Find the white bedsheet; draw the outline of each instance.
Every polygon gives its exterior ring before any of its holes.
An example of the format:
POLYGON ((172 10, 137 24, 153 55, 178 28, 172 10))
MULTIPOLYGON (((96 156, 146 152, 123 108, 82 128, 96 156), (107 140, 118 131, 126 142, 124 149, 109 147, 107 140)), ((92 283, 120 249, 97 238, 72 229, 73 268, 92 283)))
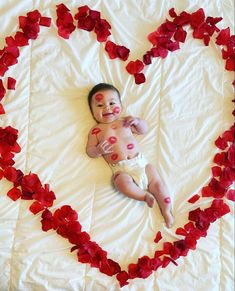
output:
MULTIPOLYGON (((146 82, 139 86, 135 85, 134 80, 125 70, 126 62, 110 60, 104 50, 104 45, 97 42, 94 33, 76 29, 67 41, 57 35, 55 8, 60 1, 7 0, 0 2, 0 48, 4 46, 6 36, 11 35, 18 29, 18 16, 37 8, 45 16, 52 17, 52 28, 41 27, 39 38, 21 49, 19 64, 12 66, 6 75, 17 79, 17 90, 8 92, 3 102, 7 115, 0 116, 0 128, 9 125, 19 128, 19 142, 22 148, 21 153, 16 155, 16 166, 26 173, 31 171, 38 174, 44 183, 49 183, 57 198, 53 207, 69 204, 77 210, 84 230, 109 253, 109 257, 118 262, 125 269, 129 263, 146 254, 152 256, 157 248, 161 248, 163 241, 181 238, 174 233, 176 228, 186 223, 188 212, 196 207, 210 205, 211 198, 203 199, 195 206, 186 201, 207 183, 211 176, 212 159, 217 151, 214 140, 232 124, 232 74, 225 71, 219 48, 212 41, 207 48, 198 40, 193 39, 189 29, 186 43, 181 45, 181 49, 169 55, 166 59, 154 59, 152 64, 145 68, 146 82), (85 149, 88 131, 94 124, 87 103, 87 93, 92 86, 100 82, 112 83, 121 91, 123 103, 126 113, 146 119, 149 125, 148 134, 136 137, 147 159, 155 165, 168 185, 172 199, 175 222, 173 229, 167 229, 156 205, 152 210, 142 203, 128 199, 114 189, 111 183, 111 171, 103 159, 91 159, 86 156, 85 149), (162 231, 163 239, 158 246, 154 245, 153 240, 158 230, 162 231)), ((14 203, 6 195, 11 185, 2 179, 0 186, 0 291, 30 290, 34 291, 51 290, 120 290, 117 279, 101 274, 98 270, 77 262, 76 253, 70 253, 71 245, 52 231, 45 233, 41 231, 40 214, 34 216, 28 209, 31 202, 20 200, 14 203)), ((185 291, 192 290, 233 291, 234 256, 233 247, 234 238, 233 203, 229 201, 231 212, 212 225, 206 238, 200 239, 196 251, 190 251, 187 257, 179 258, 177 267, 171 264, 165 269, 160 269, 146 279, 134 279, 121 290, 141 290, 185 291)), ((207 16, 224 17, 218 26, 222 28, 230 26, 234 34, 234 5, 232 0, 205 1, 201 0, 149 1, 64 1, 74 16, 78 7, 87 4, 93 9, 101 11, 102 17, 108 20, 112 26, 112 40, 131 49, 130 60, 140 58, 151 46, 146 36, 157 28, 168 16, 168 10, 174 6, 177 13, 184 10, 192 12, 202 7, 207 16)))

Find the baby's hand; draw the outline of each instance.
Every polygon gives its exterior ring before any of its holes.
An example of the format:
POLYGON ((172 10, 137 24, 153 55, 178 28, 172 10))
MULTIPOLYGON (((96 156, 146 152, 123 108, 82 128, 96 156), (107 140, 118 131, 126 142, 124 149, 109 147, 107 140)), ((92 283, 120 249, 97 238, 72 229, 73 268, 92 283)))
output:
POLYGON ((111 144, 106 140, 102 141, 96 146, 96 147, 99 154, 102 155, 109 154, 113 152, 113 145, 109 145, 111 144))
POLYGON ((130 116, 128 116, 124 118, 123 125, 124 127, 137 126, 139 123, 139 118, 134 117, 130 116))

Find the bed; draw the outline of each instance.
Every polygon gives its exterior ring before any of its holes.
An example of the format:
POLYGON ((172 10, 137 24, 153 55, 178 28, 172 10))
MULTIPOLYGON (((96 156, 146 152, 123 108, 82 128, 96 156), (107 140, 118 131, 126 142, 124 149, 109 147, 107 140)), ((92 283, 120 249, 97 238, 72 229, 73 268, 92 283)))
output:
MULTIPOLYGON (((211 204, 213 197, 201 197, 195 204, 187 201, 200 191, 210 181, 214 155, 220 151, 215 145, 215 140, 233 124, 232 107, 234 72, 225 70, 225 62, 221 57, 221 49, 212 38, 207 47, 202 41, 192 37, 192 30, 186 25, 187 37, 178 50, 170 52, 166 58, 154 58, 151 64, 144 68, 145 82, 137 85, 133 76, 124 69, 129 61, 139 59, 152 47, 147 37, 169 17, 169 10, 175 7, 175 13, 180 14, 183 10, 192 13, 203 7, 206 16, 224 18, 217 25, 221 30, 229 27, 234 35, 234 4, 232 0, 218 0, 207 2, 201 0, 151 1, 64 1, 73 17, 81 6, 86 5, 100 13, 112 26, 109 40, 130 50, 129 60, 109 59, 104 43, 97 41, 95 33, 76 28, 66 39, 58 35, 56 8, 62 1, 9 0, 0 2, 1 50, 5 45, 5 38, 14 34, 19 28, 18 17, 36 9, 44 16, 52 18, 50 27, 41 26, 38 38, 30 41, 28 46, 21 47, 18 63, 10 67, 3 79, 10 77, 16 79, 16 90, 8 90, 1 102, 6 113, 0 115, 0 128, 10 126, 18 129, 18 140, 21 150, 15 157, 15 167, 25 173, 37 173, 43 184, 49 184, 56 197, 51 211, 70 204, 77 212, 83 230, 90 234, 91 238, 108 252, 109 258, 118 262, 123 270, 127 270, 129 264, 137 262, 140 257, 147 256, 152 257, 167 241, 171 242, 183 237, 175 231, 188 222, 188 213, 200 206, 203 210, 211 204), (88 107, 87 95, 92 86, 101 82, 111 83, 120 90, 125 114, 137 116, 147 120, 149 128, 147 135, 136 137, 147 159, 156 166, 161 176, 168 186, 172 201, 175 220, 173 228, 166 228, 158 206, 150 209, 143 203, 129 199, 115 190, 111 181, 111 170, 102 158, 92 159, 86 155, 86 143, 89 130, 95 124, 88 107), (163 238, 157 243, 153 243, 158 231, 163 238)), ((13 201, 6 195, 13 185, 7 179, 1 178, 0 186, 0 290, 30 290, 34 291, 51 290, 110 290, 143 290, 186 291, 191 290, 232 291, 234 282, 234 206, 232 201, 224 198, 231 211, 211 224, 206 236, 198 240, 196 250, 190 250, 187 255, 176 260, 177 266, 171 262, 164 268, 160 268, 145 278, 134 278, 121 288, 115 276, 107 276, 89 265, 78 262, 76 252, 70 252, 72 245, 53 230, 42 231, 40 211, 35 216, 29 209, 32 201, 21 199, 13 201)))

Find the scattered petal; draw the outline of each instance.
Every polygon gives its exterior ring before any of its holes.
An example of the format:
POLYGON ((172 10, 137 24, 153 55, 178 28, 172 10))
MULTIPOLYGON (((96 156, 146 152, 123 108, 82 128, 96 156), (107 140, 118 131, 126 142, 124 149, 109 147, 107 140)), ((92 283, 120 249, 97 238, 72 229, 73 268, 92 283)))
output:
POLYGON ((15 90, 15 88, 16 80, 14 78, 8 77, 7 89, 11 90, 15 90))
POLYGON ((14 201, 15 201, 20 198, 22 194, 20 190, 17 188, 16 187, 12 188, 12 189, 8 191, 7 196, 9 197, 14 201))
POLYGON ((194 203, 200 199, 200 196, 197 194, 195 194, 195 195, 191 197, 188 201, 188 202, 193 204, 194 203))
POLYGON ((162 238, 161 232, 159 231, 158 231, 154 240, 155 243, 158 243, 162 238))

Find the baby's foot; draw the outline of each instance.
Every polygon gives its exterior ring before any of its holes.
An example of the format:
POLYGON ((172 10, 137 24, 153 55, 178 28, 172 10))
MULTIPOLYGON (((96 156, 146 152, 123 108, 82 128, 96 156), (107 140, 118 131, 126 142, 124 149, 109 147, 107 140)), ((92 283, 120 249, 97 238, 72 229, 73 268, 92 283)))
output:
POLYGON ((167 228, 173 227, 172 226, 174 222, 174 218, 172 214, 171 210, 168 210, 163 212, 162 210, 162 214, 164 218, 167 228))
POLYGON ((145 201, 150 208, 152 208, 154 203, 154 198, 151 194, 147 193, 146 193, 145 197, 145 201))

